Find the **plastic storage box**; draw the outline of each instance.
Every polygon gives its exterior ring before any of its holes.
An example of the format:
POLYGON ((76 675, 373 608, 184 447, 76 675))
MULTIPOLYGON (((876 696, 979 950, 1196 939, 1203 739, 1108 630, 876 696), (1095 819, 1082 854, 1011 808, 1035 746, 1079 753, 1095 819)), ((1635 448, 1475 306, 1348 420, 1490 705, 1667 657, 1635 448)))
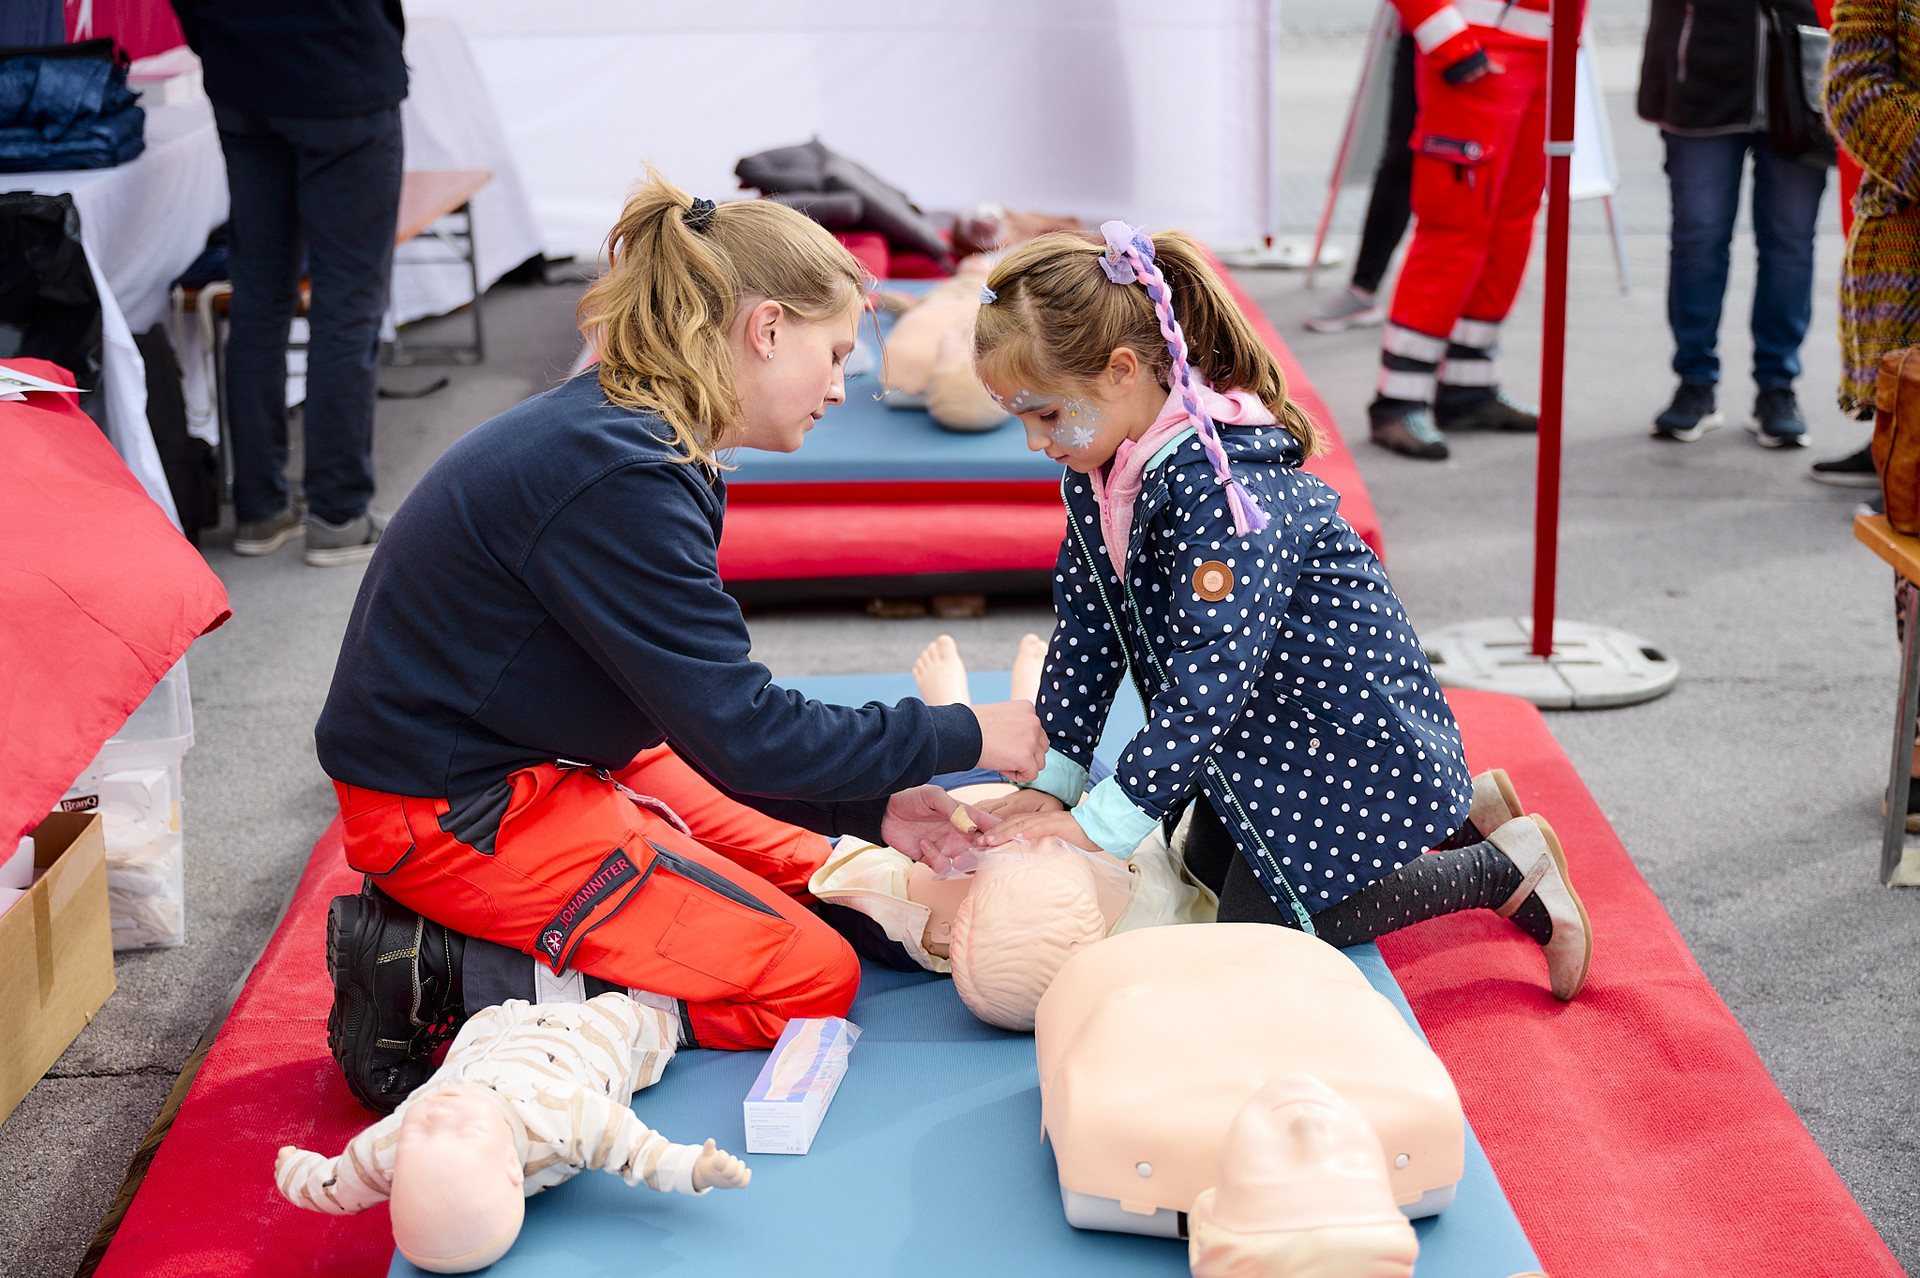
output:
POLYGON ((187 667, 184 657, 161 681, 81 775, 59 805, 66 812, 99 811, 104 833, 109 906, 114 950, 177 946, 184 942, 184 867, 182 822, 182 759, 194 740, 187 667))

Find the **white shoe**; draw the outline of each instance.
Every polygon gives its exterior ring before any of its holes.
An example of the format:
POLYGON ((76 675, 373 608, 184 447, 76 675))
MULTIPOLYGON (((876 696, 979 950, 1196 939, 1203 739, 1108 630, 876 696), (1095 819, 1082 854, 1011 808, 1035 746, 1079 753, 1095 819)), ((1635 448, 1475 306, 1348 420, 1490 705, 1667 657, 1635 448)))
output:
POLYGON ((1365 293, 1349 284, 1315 310, 1304 322, 1308 330, 1324 333, 1339 333, 1351 328, 1381 325, 1386 319, 1386 308, 1379 303, 1375 294, 1365 293))
POLYGON ((1526 814, 1505 769, 1493 769, 1472 777, 1472 797, 1468 819, 1483 836, 1526 814))
POLYGON ((1530 896, 1536 896, 1547 909, 1553 931, 1544 948, 1553 995, 1562 1002, 1572 1000, 1584 985, 1592 955, 1592 936, 1586 909, 1571 887, 1566 859, 1558 838, 1545 819, 1536 814, 1509 821, 1488 835, 1488 841, 1510 859, 1523 875, 1522 884, 1495 913, 1509 919, 1530 896))

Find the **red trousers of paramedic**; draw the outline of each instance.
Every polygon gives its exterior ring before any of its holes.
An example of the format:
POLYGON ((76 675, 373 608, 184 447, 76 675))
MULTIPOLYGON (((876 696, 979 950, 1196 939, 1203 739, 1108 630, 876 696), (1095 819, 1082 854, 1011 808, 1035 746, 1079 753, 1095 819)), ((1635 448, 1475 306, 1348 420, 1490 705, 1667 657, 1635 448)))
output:
POLYGON ((1505 318, 1521 285, 1544 186, 1547 65, 1545 41, 1522 42, 1476 26, 1490 56, 1506 69, 1463 85, 1447 85, 1434 61, 1422 53, 1417 60, 1418 113, 1411 145, 1414 151, 1411 203, 1417 225, 1394 292, 1390 322, 1436 338, 1449 338, 1460 319, 1496 324, 1505 318))
POLYGON ((511 794, 490 853, 462 842, 440 826, 447 801, 389 795, 337 783, 348 863, 409 909, 462 933, 518 949, 559 971, 570 967, 610 982, 684 1000, 699 1046, 735 1049, 768 1048, 789 1019, 845 1015, 860 981, 858 960, 846 942, 801 903, 810 877, 831 849, 825 838, 762 815, 719 793, 663 745, 644 752, 612 776, 547 763, 511 775, 511 794), (691 834, 619 787, 662 802, 684 821, 691 834))

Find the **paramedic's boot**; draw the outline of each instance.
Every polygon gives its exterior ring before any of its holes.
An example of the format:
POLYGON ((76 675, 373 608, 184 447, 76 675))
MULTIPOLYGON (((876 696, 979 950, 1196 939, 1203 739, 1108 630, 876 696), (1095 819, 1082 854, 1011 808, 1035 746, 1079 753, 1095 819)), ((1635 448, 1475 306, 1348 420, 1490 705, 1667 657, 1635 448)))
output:
POLYGON ((1578 994, 1586 978, 1592 954, 1592 937, 1587 912, 1570 885, 1567 863, 1560 842, 1545 819, 1536 814, 1506 822, 1488 836, 1488 841, 1511 861, 1523 876, 1521 885, 1495 912, 1508 919, 1531 897, 1538 897, 1552 923, 1552 933, 1543 946, 1548 965, 1553 996, 1565 1002, 1578 994))
POLYGON ((1537 432, 1539 411, 1512 399, 1494 387, 1458 387, 1442 385, 1436 397, 1435 414, 1442 431, 1477 429, 1516 432, 1537 432))
POLYGON ((1317 1078, 1297 1073, 1276 1077, 1263 1086, 1234 1117, 1219 1157, 1219 1184, 1198 1194, 1189 1213, 1190 1264, 1194 1278, 1239 1278, 1243 1275, 1283 1278, 1410 1278, 1419 1247, 1412 1226, 1396 1206, 1385 1156, 1376 1134, 1352 1105, 1317 1078))
POLYGON ((422 917, 389 898, 368 880, 360 895, 335 897, 328 910, 325 957, 335 993, 328 1019, 328 1045, 354 1096, 374 1111, 388 1114, 435 1070, 429 1056, 455 1034, 465 1019, 459 973, 466 937, 422 917))

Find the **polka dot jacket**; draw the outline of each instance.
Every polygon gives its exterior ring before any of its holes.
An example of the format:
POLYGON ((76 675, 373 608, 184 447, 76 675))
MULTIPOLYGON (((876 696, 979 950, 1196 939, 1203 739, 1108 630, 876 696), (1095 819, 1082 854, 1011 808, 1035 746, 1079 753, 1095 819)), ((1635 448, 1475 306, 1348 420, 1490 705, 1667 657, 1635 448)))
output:
POLYGON ((1117 576, 1101 538, 1097 501, 1086 478, 1070 472, 1062 480, 1070 527, 1058 560, 1054 588, 1058 624, 1049 648, 1038 708, 1051 744, 1045 771, 1031 784, 1071 803, 1080 796, 1115 692, 1130 671, 1147 712, 1147 724, 1075 811, 1082 827, 1102 847, 1124 856, 1198 790, 1210 801, 1276 903, 1310 929, 1309 917, 1388 874, 1455 831, 1468 812, 1470 789, 1458 728, 1381 564, 1338 512, 1338 494, 1300 468, 1299 444, 1280 426, 1221 427, 1233 471, 1271 517, 1267 530, 1236 537, 1225 494, 1192 430, 1173 439, 1149 463, 1135 509, 1126 581, 1117 576))

